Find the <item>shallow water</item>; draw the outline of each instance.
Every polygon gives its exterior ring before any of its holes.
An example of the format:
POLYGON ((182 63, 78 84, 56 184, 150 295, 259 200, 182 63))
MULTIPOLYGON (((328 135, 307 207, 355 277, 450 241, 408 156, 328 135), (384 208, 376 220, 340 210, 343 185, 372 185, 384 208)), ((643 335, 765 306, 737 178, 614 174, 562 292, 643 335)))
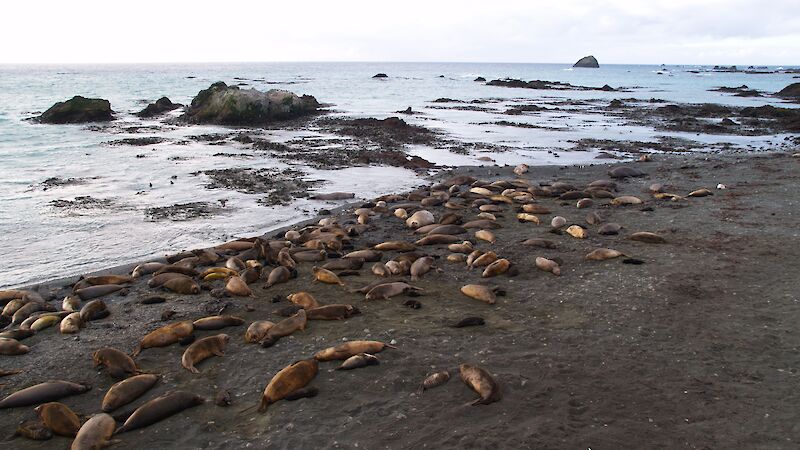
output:
MULTIPOLYGON (((502 145, 510 149, 504 152, 475 152, 463 155, 417 145, 408 151, 441 165, 486 164, 476 158, 487 155, 498 164, 582 164, 594 162, 594 152, 568 152, 574 141, 583 138, 652 140, 659 136, 687 137, 704 143, 731 142, 740 146, 765 147, 783 137, 702 136, 659 132, 599 115, 551 113, 513 117, 513 121, 568 129, 562 131, 478 124, 509 118, 499 113, 508 105, 504 101, 480 104, 498 113, 433 108, 432 100, 443 97, 460 100, 525 98, 541 102, 569 99, 660 98, 671 101, 755 105, 782 103, 773 98, 741 98, 707 90, 712 87, 744 85, 772 93, 795 81, 790 74, 750 75, 739 73, 688 73, 693 67, 668 67, 668 74, 658 74, 659 66, 605 66, 600 69, 578 69, 552 64, 283 63, 265 64, 97 66, 0 66, 0 242, 9 256, 0 278, 0 286, 19 285, 134 261, 182 249, 212 244, 232 237, 255 235, 312 215, 318 208, 335 206, 337 202, 317 202, 301 199, 287 206, 264 207, 256 202, 261 196, 205 187, 207 176, 191 174, 202 170, 239 167, 286 169, 290 165, 305 172, 308 180, 320 180, 319 191, 352 191, 362 198, 408 189, 420 182, 420 175, 405 169, 378 167, 319 170, 266 157, 240 146, 218 146, 192 141, 183 146, 173 143, 188 136, 232 131, 226 128, 205 126, 171 127, 149 133, 119 133, 126 126, 161 125, 160 120, 142 120, 131 114, 164 94, 175 102, 188 103, 198 91, 219 80, 261 89, 280 88, 316 96, 319 101, 330 104, 337 115, 386 117, 409 106, 423 113, 405 119, 443 132, 453 139, 502 145), (38 125, 24 120, 73 95, 108 98, 118 116, 114 129, 98 131, 79 125, 38 125), (479 75, 489 79, 506 77, 570 82, 576 85, 630 87, 631 92, 569 91, 543 91, 485 86, 472 80, 479 75), (147 221, 144 212, 147 208, 202 201, 214 204, 228 200, 218 215, 186 221, 147 221), (112 202, 113 207, 68 209, 51 207, 51 201, 87 196, 112 202), (109 140, 146 136, 165 137, 168 142, 141 147, 101 145, 109 140), (86 179, 83 184, 43 189, 40 182, 53 177, 86 179), (377 80, 370 77, 379 71, 389 74, 389 79, 377 80), (219 152, 240 153, 243 157, 213 156, 219 152)), ((284 141, 314 132, 265 132, 271 140, 284 141)))

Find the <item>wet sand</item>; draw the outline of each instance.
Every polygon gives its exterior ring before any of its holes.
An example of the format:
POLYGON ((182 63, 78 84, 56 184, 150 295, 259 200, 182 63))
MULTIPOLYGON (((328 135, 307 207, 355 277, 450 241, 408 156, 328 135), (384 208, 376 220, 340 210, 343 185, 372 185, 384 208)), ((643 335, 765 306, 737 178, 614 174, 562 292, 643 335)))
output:
MULTIPOLYGON (((300 264, 298 278, 266 290, 254 282, 255 298, 218 298, 162 293, 167 303, 142 306, 138 301, 154 292, 140 279, 126 295, 107 295, 110 317, 92 323, 73 337, 49 328, 22 342, 32 348, 25 356, 0 356, 0 369, 23 369, 22 373, 1 378, 3 397, 21 388, 51 379, 88 382, 93 390, 61 401, 85 417, 99 412, 102 397, 115 380, 92 367, 91 352, 106 345, 130 352, 144 334, 167 323, 160 320, 164 309, 177 312, 169 322, 198 318, 222 311, 245 318, 245 326, 196 333, 198 338, 227 332, 232 338, 225 355, 199 363, 200 375, 181 368, 182 346, 148 349, 135 358, 141 370, 162 374, 162 380, 132 406, 178 388, 206 396, 206 403, 145 428, 116 436, 123 441, 113 448, 596 448, 795 448, 800 435, 796 414, 800 339, 795 327, 800 317, 797 294, 798 264, 797 170, 800 159, 785 153, 711 155, 655 156, 655 162, 627 163, 649 175, 619 183, 619 192, 646 199, 645 205, 615 207, 598 198, 590 209, 576 209, 575 201, 539 200, 554 213, 540 216, 544 224, 519 223, 510 207, 499 220, 496 245, 480 242, 475 247, 493 250, 513 263, 519 274, 490 279, 508 293, 491 306, 463 296, 458 288, 481 280, 479 270, 445 262, 446 246, 425 247, 422 251, 438 256, 442 272, 430 272, 414 285, 424 289, 419 310, 403 306, 407 296, 369 302, 341 287, 312 283, 311 263, 300 264), (311 385, 320 389, 317 397, 273 404, 264 415, 254 410, 267 383, 279 369, 344 340, 377 339, 399 347, 379 353, 380 365, 336 373, 337 362, 324 362, 311 385), (250 321, 282 319, 271 312, 289 303, 271 301, 301 290, 309 291, 322 303, 352 303, 363 313, 343 321, 310 321, 306 330, 284 338, 271 348, 244 343, 243 334, 250 321), (495 375, 504 397, 491 405, 467 406, 477 396, 458 379, 457 365, 465 362, 479 365, 495 375), (703 186, 715 195, 675 202, 655 200, 643 191, 655 181, 682 195, 703 186), (548 232, 550 218, 556 214, 589 228, 585 241, 548 232), (619 259, 586 262, 583 256, 598 247, 614 248, 645 262, 640 265, 623 264, 619 259), (583 219, 592 210, 624 226, 619 236, 601 236, 583 219), (420 395, 416 390, 427 373, 450 369, 451 381, 420 395), (532 263, 538 255, 563 260, 561 277, 537 270, 532 263), (625 239, 635 231, 653 231, 667 238, 666 244, 648 244, 625 239), (484 317, 485 326, 451 329, 448 324, 468 316, 484 317), (557 242, 557 249, 521 246, 521 241, 536 236, 557 242), (220 388, 231 390, 234 402, 228 407, 215 406, 213 399, 220 388)), ((581 167, 533 167, 523 178, 536 182, 566 181, 579 186, 606 177, 607 165, 581 167)), ((372 229, 353 240, 356 248, 392 239, 416 240, 398 218, 388 215, 372 219, 372 229)), ((19 422, 36 417, 31 406, 2 410, 0 429, 11 435, 19 422)), ((454 170, 482 179, 512 179, 511 168, 483 167, 454 170)), ((43 442, 7 438, 10 448, 31 449, 69 446, 67 437, 43 442)), ((69 290, 63 281, 39 289, 57 305, 69 290)), ((375 279, 366 263, 360 275, 343 278, 348 287, 360 287, 375 279)), ((342 222, 354 219, 351 208, 341 211, 342 222)), ((444 209, 429 208, 439 219, 444 209)), ((470 208, 466 221, 478 213, 470 208)))

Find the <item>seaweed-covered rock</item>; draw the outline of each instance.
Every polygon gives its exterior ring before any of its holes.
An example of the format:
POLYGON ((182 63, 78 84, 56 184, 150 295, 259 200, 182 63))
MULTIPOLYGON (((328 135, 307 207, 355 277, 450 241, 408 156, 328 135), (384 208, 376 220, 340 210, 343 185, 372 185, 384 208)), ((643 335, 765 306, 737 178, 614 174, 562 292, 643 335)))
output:
POLYGON ((262 125, 273 121, 290 119, 310 114, 317 110, 319 104, 313 96, 305 95, 300 97, 289 91, 272 89, 266 92, 262 92, 255 89, 241 89, 235 86, 229 86, 222 82, 213 83, 208 89, 200 91, 181 118, 191 123, 206 123, 226 125, 262 125))
POLYGON ((166 97, 162 97, 154 103, 151 103, 145 108, 136 114, 140 117, 147 118, 156 116, 178 108, 184 105, 172 103, 170 99, 166 97))
POLYGON ((61 124, 95 122, 101 122, 114 120, 113 112, 109 101, 104 99, 99 99, 87 98, 80 96, 76 96, 71 99, 63 102, 57 102, 42 114, 35 119, 42 123, 61 124))
POLYGON ((577 61, 572 67, 585 68, 599 68, 599 64, 596 58, 590 55, 582 58, 577 61))
POLYGON ((800 98, 800 83, 794 83, 787 86, 777 93, 776 95, 780 97, 791 98, 800 98))

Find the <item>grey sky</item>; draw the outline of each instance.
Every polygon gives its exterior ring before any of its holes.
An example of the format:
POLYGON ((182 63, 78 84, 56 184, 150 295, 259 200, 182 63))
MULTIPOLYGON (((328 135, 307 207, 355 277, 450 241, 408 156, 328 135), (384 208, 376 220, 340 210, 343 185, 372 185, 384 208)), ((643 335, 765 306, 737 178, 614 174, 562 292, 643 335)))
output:
POLYGON ((571 62, 591 53, 603 63, 800 65, 800 0, 755 1, 751 0, 651 0, 467 1, 405 0, 400 2, 364 1, 205 1, 140 0, 136 1, 11 1, 4 2, 0 26, 0 63, 103 62, 306 61, 460 61, 485 62, 571 62))

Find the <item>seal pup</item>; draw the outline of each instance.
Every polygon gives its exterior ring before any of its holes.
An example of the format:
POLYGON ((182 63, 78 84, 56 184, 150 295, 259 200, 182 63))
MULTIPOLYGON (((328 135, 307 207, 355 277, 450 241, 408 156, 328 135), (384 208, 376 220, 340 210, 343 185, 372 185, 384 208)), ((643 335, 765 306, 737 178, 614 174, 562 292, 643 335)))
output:
POLYGON ((447 371, 440 371, 428 375, 422 382, 419 389, 419 394, 427 390, 432 389, 446 383, 450 378, 450 373, 447 371))
POLYGON ((334 370, 349 370, 376 365, 380 363, 377 357, 368 353, 360 353, 347 359, 338 367, 334 370))

